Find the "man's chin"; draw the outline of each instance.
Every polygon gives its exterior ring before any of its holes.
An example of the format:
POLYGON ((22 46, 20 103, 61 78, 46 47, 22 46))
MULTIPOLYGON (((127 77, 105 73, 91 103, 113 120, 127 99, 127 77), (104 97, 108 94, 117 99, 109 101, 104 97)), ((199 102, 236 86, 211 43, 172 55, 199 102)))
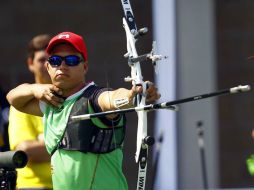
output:
POLYGON ((61 89, 65 89, 63 88, 67 85, 64 85, 64 82, 58 81, 57 82, 53 82, 53 86, 54 85, 59 88, 61 89))

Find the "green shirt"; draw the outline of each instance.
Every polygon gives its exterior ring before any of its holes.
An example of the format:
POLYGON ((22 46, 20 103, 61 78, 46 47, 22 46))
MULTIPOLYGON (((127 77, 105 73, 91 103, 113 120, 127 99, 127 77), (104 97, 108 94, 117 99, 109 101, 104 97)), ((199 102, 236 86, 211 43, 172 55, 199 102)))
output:
MULTIPOLYGON (((119 148, 109 153, 103 154, 83 153, 78 151, 74 151, 59 149, 57 149, 51 158, 53 187, 54 190, 123 190, 127 190, 128 188, 126 180, 122 170, 122 165, 123 155, 122 150, 119 148)), ((93 83, 91 83, 65 100, 61 109, 46 106, 44 110, 44 127, 45 125, 44 135, 46 147, 49 153, 52 151, 61 139, 66 126, 71 109, 77 99, 88 86, 93 85, 93 83)))

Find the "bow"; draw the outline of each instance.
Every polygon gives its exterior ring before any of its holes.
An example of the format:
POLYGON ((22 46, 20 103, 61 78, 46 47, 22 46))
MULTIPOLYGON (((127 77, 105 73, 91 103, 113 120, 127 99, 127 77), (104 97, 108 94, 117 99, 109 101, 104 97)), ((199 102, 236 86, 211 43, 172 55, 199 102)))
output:
MULTIPOLYGON (((128 63, 131 68, 131 77, 126 77, 125 80, 127 82, 132 82, 133 87, 138 85, 142 86, 143 92, 135 97, 135 101, 137 109, 141 108, 146 106, 146 97, 145 93, 147 88, 147 84, 143 80, 142 72, 141 71, 140 62, 148 59, 152 60, 152 62, 156 67, 156 61, 162 59, 163 56, 154 54, 155 45, 150 53, 144 55, 138 56, 136 49, 135 44, 139 37, 140 37, 147 33, 148 29, 144 28, 137 30, 136 24, 132 10, 129 0, 121 0, 125 16, 123 19, 123 26, 125 30, 126 34, 127 44, 127 52, 124 57, 128 58, 128 63)), ((154 137, 147 136, 147 110, 143 109, 143 110, 137 112, 138 118, 137 139, 136 144, 136 148, 135 159, 139 166, 137 186, 137 190, 145 189, 146 173, 147 168, 148 148, 149 146, 153 145, 154 141, 154 137)), ((172 106, 171 109, 175 109, 172 106)))

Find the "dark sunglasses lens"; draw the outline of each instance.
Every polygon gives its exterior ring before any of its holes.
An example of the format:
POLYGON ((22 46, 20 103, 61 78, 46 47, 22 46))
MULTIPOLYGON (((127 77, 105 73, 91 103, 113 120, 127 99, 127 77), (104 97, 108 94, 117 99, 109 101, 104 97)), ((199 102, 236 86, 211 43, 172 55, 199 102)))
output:
POLYGON ((51 58, 50 56, 48 60, 50 64, 50 65, 55 66, 60 66, 62 62, 62 58, 59 56, 51 56, 51 58))
POLYGON ((81 58, 78 56, 72 55, 67 56, 65 57, 65 61, 66 65, 70 66, 74 66, 78 65, 81 61, 81 58))

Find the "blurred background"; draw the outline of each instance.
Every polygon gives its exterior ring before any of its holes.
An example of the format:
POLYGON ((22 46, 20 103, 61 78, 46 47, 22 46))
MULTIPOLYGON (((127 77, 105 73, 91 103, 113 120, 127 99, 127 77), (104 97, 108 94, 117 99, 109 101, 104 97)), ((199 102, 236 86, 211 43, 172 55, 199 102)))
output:
MULTIPOLYGON (((136 43, 138 54, 149 53, 152 47, 152 41, 156 39, 158 52, 169 57, 168 59, 160 62, 158 68, 158 74, 154 74, 154 70, 151 64, 143 64, 142 69, 144 80, 155 81, 162 95, 161 101, 168 101, 216 91, 240 85, 248 84, 254 87, 254 64, 247 60, 249 56, 254 55, 254 0, 131 0, 132 7, 138 28, 145 26, 149 28, 150 32, 136 43)), ((254 187, 254 178, 248 173, 246 161, 254 151, 254 141, 251 136, 254 123, 254 91, 246 93, 216 97, 180 105, 177 113, 163 110, 155 113, 149 113, 148 122, 149 126, 148 133, 154 136, 157 143, 150 150, 147 184, 147 189, 165 190, 184 189, 203 189, 205 179, 209 188, 216 189, 224 188, 241 189, 254 187), (202 125, 204 132, 205 157, 201 156, 198 141, 197 126, 202 125), (163 137, 160 149, 156 149, 159 141, 159 137, 163 137), (156 169, 153 163, 157 163, 156 169)), ((105 1, 97 0, 89 1, 51 0, 9 0, 0 2, 0 34, 1 38, 0 49, 1 60, 0 67, 0 87, 6 92, 21 83, 33 81, 33 77, 27 69, 26 60, 27 44, 32 37, 38 34, 47 33, 54 35, 59 32, 66 31, 72 31, 83 36, 88 46, 89 72, 86 79, 93 80, 100 85, 116 88, 122 86, 129 88, 130 84, 124 83, 124 78, 131 73, 126 59, 122 56, 126 53, 126 38, 122 23, 123 12, 120 0, 116 1, 109 0, 105 1)), ((135 189, 137 180, 137 165, 134 158, 136 145, 136 132, 137 120, 136 113, 128 114, 128 124, 124 152, 125 156, 123 166, 129 185, 130 190, 135 189)))

